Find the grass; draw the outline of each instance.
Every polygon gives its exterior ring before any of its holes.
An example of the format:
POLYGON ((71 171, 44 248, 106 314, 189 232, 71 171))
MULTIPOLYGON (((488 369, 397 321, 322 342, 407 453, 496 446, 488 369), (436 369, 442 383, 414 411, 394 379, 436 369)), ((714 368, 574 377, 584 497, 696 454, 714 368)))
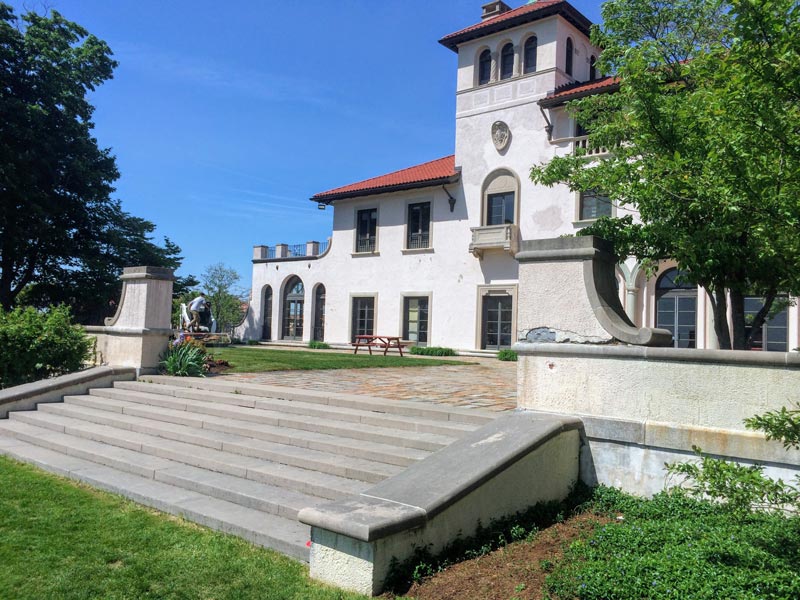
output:
POLYGON ((234 537, 209 530, 141 507, 127 500, 74 483, 0 456, 0 599, 39 600, 44 598, 75 599, 102 598, 107 600, 128 599, 237 599, 355 600, 363 597, 315 584, 308 579, 306 567, 302 564, 234 537))
POLYGON ((720 505, 692 499, 680 494, 661 493, 650 500, 631 497, 611 488, 600 488, 594 493, 593 509, 615 516, 615 521, 598 529, 591 538, 574 543, 548 580, 548 590, 552 598, 565 599, 718 599, 722 598, 751 599, 800 599, 800 517, 758 513, 743 517, 720 505))
POLYGON ((434 359, 423 359, 408 357, 344 353, 327 353, 300 351, 239 348, 212 349, 213 358, 228 361, 232 367, 227 373, 257 372, 287 370, 342 369, 356 368, 432 366, 471 364, 458 361, 434 359))

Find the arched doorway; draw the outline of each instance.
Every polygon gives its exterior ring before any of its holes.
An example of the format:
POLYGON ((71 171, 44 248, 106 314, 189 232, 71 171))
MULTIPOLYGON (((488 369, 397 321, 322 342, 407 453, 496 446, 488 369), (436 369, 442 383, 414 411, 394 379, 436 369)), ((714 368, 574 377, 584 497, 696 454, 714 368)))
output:
POLYGON ((325 311, 325 294, 326 290, 324 284, 319 284, 315 289, 314 312, 314 317, 313 340, 320 341, 324 341, 325 311))
POLYGON ((656 327, 666 329, 672 332, 674 347, 683 348, 696 348, 697 312, 697 289, 695 285, 687 282, 685 272, 673 268, 668 270, 659 277, 656 284, 656 327))
POLYGON ((295 276, 288 281, 285 287, 283 302, 283 324, 282 339, 289 340, 301 340, 303 336, 304 294, 304 287, 302 282, 299 278, 295 276))
POLYGON ((271 286, 266 286, 264 290, 264 296, 262 306, 262 340, 269 341, 272 339, 272 334, 271 330, 272 322, 272 299, 273 295, 271 286))

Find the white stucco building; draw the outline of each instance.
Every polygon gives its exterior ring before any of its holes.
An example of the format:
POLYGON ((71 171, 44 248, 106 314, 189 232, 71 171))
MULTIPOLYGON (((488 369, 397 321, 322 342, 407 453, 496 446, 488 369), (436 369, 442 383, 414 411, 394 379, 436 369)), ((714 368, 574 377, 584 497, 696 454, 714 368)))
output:
MULTIPOLYGON (((527 175, 532 165, 586 146, 586 139, 564 111, 564 102, 582 95, 615 91, 615 80, 598 76, 593 64, 600 51, 588 41, 590 22, 565 0, 542 0, 513 9, 498 0, 485 4, 481 22, 440 39, 442 45, 458 54, 455 154, 315 195, 311 200, 334 208, 333 231, 328 242, 254 247, 251 308, 237 334, 244 339, 349 342, 358 332, 398 336, 421 345, 446 346, 462 350, 495 349, 510 346, 516 339, 518 263, 513 259, 520 239, 538 239, 573 234, 599 216, 619 213, 604 197, 571 192, 565 185, 549 188, 534 185, 527 175)), ((665 327, 676 333, 676 346, 708 348, 716 345, 710 308, 703 291, 674 284, 675 271, 665 264, 658 277, 648 280, 632 260, 618 267, 620 299, 635 325, 665 327)), ((763 349, 787 351, 800 345, 797 307, 791 307, 765 326, 763 349)), ((759 299, 747 300, 754 311, 760 307, 759 299)))

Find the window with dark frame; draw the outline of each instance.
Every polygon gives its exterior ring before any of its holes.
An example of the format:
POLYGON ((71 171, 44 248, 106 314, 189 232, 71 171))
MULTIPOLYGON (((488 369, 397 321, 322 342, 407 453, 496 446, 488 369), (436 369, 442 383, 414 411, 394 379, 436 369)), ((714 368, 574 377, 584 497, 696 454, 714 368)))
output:
POLYGON ((357 223, 356 252, 360 253, 375 252, 376 248, 377 218, 377 208, 359 210, 357 213, 357 223))
POLYGON ((608 196, 595 190, 580 192, 580 220, 590 220, 597 219, 601 217, 608 217, 612 216, 612 204, 608 196))
MULTIPOLYGON (((761 330, 753 339, 751 350, 788 352, 788 316, 787 309, 783 308, 780 312, 765 320, 761 330)), ((744 298, 744 311, 746 320, 752 323, 752 318, 762 309, 764 301, 762 297, 748 296, 744 298)), ((750 335, 751 327, 746 325, 746 335, 750 335)), ((779 298, 775 302, 784 302, 787 297, 779 298)))
POLYGON ((479 57, 478 80, 478 85, 483 85, 489 83, 491 79, 491 52, 487 49, 482 52, 479 57))
POLYGON ((592 55, 589 62, 589 81, 593 81, 597 78, 596 65, 596 56, 592 55))
POLYGON ((403 339, 414 342, 418 346, 426 346, 428 342, 428 327, 429 301, 428 297, 404 297, 403 320, 403 339))
POLYGON ((524 47, 524 74, 536 72, 538 41, 536 36, 532 36, 526 40, 524 47))
POLYGON ((486 219, 486 226, 494 225, 509 224, 514 224, 515 198, 515 192, 504 192, 500 193, 487 194, 486 219))
POLYGON ((514 47, 512 43, 508 43, 501 49, 501 60, 500 79, 503 80, 513 77, 514 59, 514 47))
POLYGON ((374 335, 374 319, 375 313, 374 308, 375 299, 372 295, 368 297, 352 297, 352 325, 351 342, 354 342, 357 335, 374 335))
POLYGON ((572 76, 573 74, 573 43, 572 39, 568 37, 566 41, 566 49, 565 70, 566 74, 572 76))
POLYGON ((407 232, 406 249, 421 249, 430 247, 430 226, 431 202, 422 202, 408 205, 407 226, 407 232))

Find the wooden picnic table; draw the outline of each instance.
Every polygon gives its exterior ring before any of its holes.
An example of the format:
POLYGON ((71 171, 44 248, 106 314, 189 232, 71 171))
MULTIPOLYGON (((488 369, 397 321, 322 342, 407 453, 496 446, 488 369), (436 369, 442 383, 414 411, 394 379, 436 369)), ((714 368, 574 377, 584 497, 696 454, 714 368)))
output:
POLYGON ((352 344, 354 347, 354 354, 357 354, 359 348, 366 347, 372 356, 372 347, 383 348, 383 355, 385 356, 390 348, 398 348, 401 358, 403 355, 403 345, 399 336, 371 335, 356 335, 355 340, 352 344))

